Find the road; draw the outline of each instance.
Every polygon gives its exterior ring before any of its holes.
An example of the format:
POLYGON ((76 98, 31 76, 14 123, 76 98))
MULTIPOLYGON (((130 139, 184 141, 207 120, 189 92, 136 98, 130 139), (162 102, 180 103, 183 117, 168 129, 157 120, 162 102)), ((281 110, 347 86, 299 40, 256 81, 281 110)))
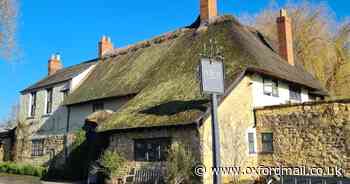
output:
POLYGON ((36 177, 28 176, 8 175, 10 174, 0 174, 0 184, 41 184, 40 179, 36 177))
POLYGON ((0 184, 79 184, 79 182, 73 182, 69 183, 65 182, 49 182, 39 181, 41 180, 37 177, 27 176, 23 176, 7 174, 0 174, 0 184))

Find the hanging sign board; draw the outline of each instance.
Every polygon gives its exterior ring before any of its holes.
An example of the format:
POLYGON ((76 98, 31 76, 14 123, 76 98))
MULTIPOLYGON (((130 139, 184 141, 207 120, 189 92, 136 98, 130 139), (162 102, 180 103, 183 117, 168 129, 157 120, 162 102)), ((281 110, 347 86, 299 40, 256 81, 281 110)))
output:
POLYGON ((224 66, 222 62, 214 61, 216 60, 206 58, 202 58, 201 61, 200 67, 201 85, 202 92, 206 94, 224 94, 224 66))

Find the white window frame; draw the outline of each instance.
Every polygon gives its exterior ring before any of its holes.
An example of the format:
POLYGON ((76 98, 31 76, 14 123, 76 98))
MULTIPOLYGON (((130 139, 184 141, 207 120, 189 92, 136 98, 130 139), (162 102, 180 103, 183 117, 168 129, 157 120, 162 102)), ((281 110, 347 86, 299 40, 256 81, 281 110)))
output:
POLYGON ((45 90, 45 102, 44 109, 45 113, 43 114, 47 115, 51 115, 53 112, 53 102, 54 96, 53 98, 54 88, 48 88, 46 89, 45 90), (51 89, 52 96, 51 103, 51 112, 49 113, 47 112, 48 108, 47 110, 48 100, 48 90, 51 89))
POLYGON ((257 153, 257 140, 256 129, 254 128, 248 128, 246 132, 246 137, 247 147, 247 151, 248 155, 256 155, 257 153), (254 137, 254 153, 251 153, 249 149, 249 134, 252 133, 253 133, 254 137))
POLYGON ((30 118, 34 118, 37 114, 37 104, 38 106, 37 101, 38 95, 38 91, 35 91, 28 93, 29 97, 29 101, 28 105, 29 103, 28 112, 28 117, 30 118), (35 114, 36 115, 32 116, 32 107, 33 103, 32 105, 33 99, 33 93, 35 93, 36 97, 35 103, 36 103, 35 110, 35 114))
POLYGON ((29 99, 28 104, 28 106, 27 117, 31 117, 31 111, 32 97, 32 93, 28 93, 29 98, 27 99, 29 99))
POLYGON ((263 79, 263 93, 264 95, 278 98, 280 96, 279 87, 280 83, 279 85, 279 80, 271 78, 272 77, 262 77, 263 79), (270 88, 271 92, 270 92, 266 89, 270 88), (276 90, 276 94, 274 93, 274 89, 276 90))
POLYGON ((302 99, 303 89, 301 87, 293 84, 289 84, 288 88, 289 94, 289 100, 293 102, 301 102, 304 100, 302 99), (296 99, 298 98, 293 98, 291 94, 292 93, 296 93, 296 89, 297 90, 299 91, 299 96, 300 98, 296 99), (294 88, 295 90, 291 90, 294 88))

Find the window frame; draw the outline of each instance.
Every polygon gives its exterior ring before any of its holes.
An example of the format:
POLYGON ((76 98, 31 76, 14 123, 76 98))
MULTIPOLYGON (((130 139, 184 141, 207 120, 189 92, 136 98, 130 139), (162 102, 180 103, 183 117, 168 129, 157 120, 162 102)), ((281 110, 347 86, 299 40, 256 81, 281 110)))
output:
POLYGON ((274 151, 274 147, 273 143, 274 143, 273 139, 274 137, 272 132, 263 132, 265 133, 261 133, 261 149, 262 153, 273 153, 274 151), (264 137, 268 135, 272 136, 271 137, 271 139, 269 140, 264 140, 264 137), (270 149, 266 148, 268 147, 272 149, 270 149), (270 146, 265 146, 268 145, 270 146))
POLYGON ((317 101, 317 96, 312 94, 308 93, 308 100, 311 101, 317 101))
POLYGON ((29 112, 29 117, 35 117, 36 113, 37 101, 37 91, 32 92, 30 93, 29 112))
POLYGON ((104 104, 104 102, 100 102, 102 101, 98 102, 93 102, 92 105, 92 112, 96 112, 102 110, 104 110, 105 109, 104 104))
POLYGON ((134 139, 134 160, 138 162, 161 162, 166 161, 167 156, 167 150, 170 148, 171 144, 171 138, 152 138, 150 139, 134 139), (147 155, 152 155, 150 154, 151 152, 153 156, 154 154, 154 158, 149 158, 151 157, 147 155), (138 144, 140 144, 144 147, 140 148, 138 147, 138 144), (147 154, 142 158, 141 154, 147 154), (157 151, 158 153, 155 152, 157 151))
POLYGON ((66 89, 61 91, 63 96, 63 99, 67 99, 66 98, 69 94, 70 93, 70 89, 66 89))
POLYGON ((46 91, 46 108, 45 110, 46 114, 51 114, 53 109, 53 88, 47 88, 46 91))
POLYGON ((257 153, 256 144, 256 133, 255 129, 249 129, 247 133, 248 150, 248 154, 253 155, 251 154, 255 154, 257 153), (251 144, 254 144, 252 145, 253 150, 251 150, 251 144), (250 136, 251 134, 252 136, 251 138, 250 136), (251 139, 252 138, 252 141, 251 139))
POLYGON ((297 101, 300 102, 302 101, 302 88, 295 85, 289 85, 289 99, 293 101, 297 101), (293 95, 294 94, 296 95, 293 95))
POLYGON ((39 157, 44 155, 44 139, 34 139, 36 140, 32 140, 31 155, 33 157, 39 157))
POLYGON ((279 81, 276 79, 274 79, 270 77, 263 77, 263 91, 264 95, 276 97, 279 97, 279 81), (268 87, 272 88, 271 89, 271 93, 268 91, 267 90, 268 87))

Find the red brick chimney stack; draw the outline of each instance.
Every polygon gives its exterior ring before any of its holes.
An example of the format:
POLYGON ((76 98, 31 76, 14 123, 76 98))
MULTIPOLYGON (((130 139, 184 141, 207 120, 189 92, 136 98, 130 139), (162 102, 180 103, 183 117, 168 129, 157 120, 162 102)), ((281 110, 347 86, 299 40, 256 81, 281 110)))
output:
POLYGON ((102 36, 102 37, 98 45, 98 54, 99 58, 103 57, 104 55, 110 51, 112 51, 114 47, 113 46, 113 42, 112 44, 111 39, 110 37, 102 36))
POLYGON ((63 68, 63 66, 61 62, 60 55, 58 54, 53 54, 49 60, 48 63, 48 75, 51 75, 55 73, 59 70, 63 68))
POLYGON ((207 22, 212 18, 217 16, 218 15, 217 10, 217 0, 200 0, 200 14, 201 22, 207 22))
POLYGON ((279 55, 289 63, 289 64, 294 66, 295 65, 294 60, 293 41, 292 32, 292 23, 290 18, 288 17, 287 12, 285 9, 281 9, 283 10, 280 10, 280 15, 277 19, 277 26, 279 45, 279 55))

